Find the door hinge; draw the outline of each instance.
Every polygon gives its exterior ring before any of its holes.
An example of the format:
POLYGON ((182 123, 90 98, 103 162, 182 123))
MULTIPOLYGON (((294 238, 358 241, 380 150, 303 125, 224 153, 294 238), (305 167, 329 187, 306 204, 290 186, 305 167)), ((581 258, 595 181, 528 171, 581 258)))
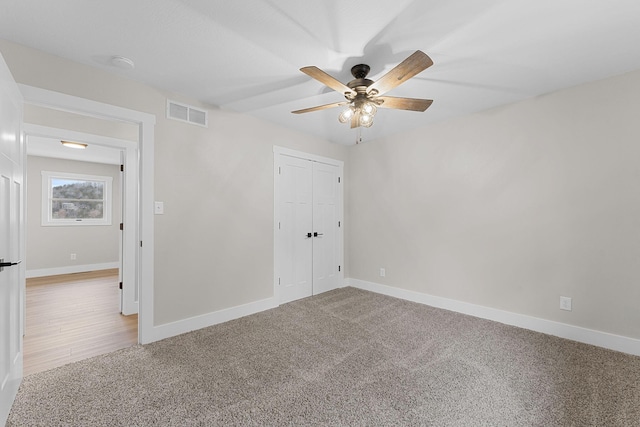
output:
POLYGON ((340 273, 341 269, 341 266, 338 266, 338 270, 340 273))
POLYGON ((123 288, 123 282, 119 282, 119 289, 122 290, 123 288))
POLYGON ((281 283, 281 278, 278 278, 278 285, 282 284, 281 283))
POLYGON ((140 242, 140 247, 144 246, 143 245, 143 243, 141 240, 140 242))
POLYGON ((341 227, 341 221, 338 221, 338 227, 341 227))
POLYGON ((338 177, 338 183, 341 183, 341 177, 338 177))
POLYGON ((123 228, 123 223, 120 223, 120 229, 122 232, 123 228))
POLYGON ((124 172, 124 165, 120 165, 120 171, 123 172, 124 172))
POLYGON ((278 222, 278 229, 281 229, 281 224, 282 223, 278 222))
POLYGON ((281 172, 281 167, 278 167, 278 173, 280 176, 281 172))

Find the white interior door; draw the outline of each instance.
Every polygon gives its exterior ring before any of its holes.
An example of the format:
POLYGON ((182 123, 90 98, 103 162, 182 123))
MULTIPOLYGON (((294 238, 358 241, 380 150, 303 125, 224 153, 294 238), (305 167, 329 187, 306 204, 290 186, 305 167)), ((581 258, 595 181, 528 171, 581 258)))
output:
POLYGON ((331 159, 314 160, 297 156, 278 154, 276 156, 276 225, 275 241, 276 263, 275 268, 276 292, 279 296, 280 303, 284 303, 324 292, 341 286, 342 274, 342 238, 341 227, 342 205, 341 177, 342 163, 330 164, 331 159))
POLYGON ((22 111, 22 98, 6 64, 0 55, 0 259, 5 266, 0 268, 0 425, 4 425, 22 378, 22 344, 23 322, 24 264, 19 262, 24 254, 23 177, 24 145, 21 133, 22 111))
POLYGON ((282 155, 282 160, 279 167, 280 183, 280 220, 278 225, 279 229, 280 253, 280 302, 284 303, 312 295, 313 289, 312 259, 311 255, 313 242, 312 231, 312 215, 313 211, 312 188, 312 163, 306 160, 282 155))
POLYGON ((313 162, 313 294, 321 293, 338 287, 338 280, 341 267, 339 259, 338 235, 339 227, 339 172, 337 166, 313 162))
MULTIPOLYGON (((120 222, 119 241, 118 249, 119 253, 118 259, 119 261, 119 267, 118 271, 119 277, 119 296, 120 294, 119 303, 119 309, 122 314, 125 302, 124 300, 123 281, 124 247, 124 239, 123 232, 124 222, 123 222, 125 207, 124 199, 125 189, 125 182, 123 170, 121 166, 120 178, 119 185, 120 183, 121 206, 118 221, 120 222)), ((125 155, 124 151, 120 151, 120 161, 121 165, 124 165, 125 159, 125 155)))
POLYGON ((138 265, 138 243, 139 239, 138 212, 138 150, 128 145, 123 151, 123 159, 124 171, 121 176, 122 193, 121 191, 123 229, 121 233, 122 244, 120 257, 121 267, 120 272, 123 285, 121 296, 121 312, 124 316, 139 313, 139 280, 136 274, 136 265, 138 265))

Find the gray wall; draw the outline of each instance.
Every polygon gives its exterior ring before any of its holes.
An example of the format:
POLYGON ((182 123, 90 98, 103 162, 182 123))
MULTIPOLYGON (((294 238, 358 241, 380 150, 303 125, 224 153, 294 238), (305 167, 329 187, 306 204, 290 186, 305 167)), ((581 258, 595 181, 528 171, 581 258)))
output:
POLYGON ((32 156, 27 157, 27 222, 26 271, 43 269, 69 267, 93 264, 113 263, 119 261, 119 225, 121 217, 121 195, 119 166, 32 156), (112 226, 41 226, 42 198, 42 178, 41 174, 42 170, 104 176, 112 176, 113 182, 112 226), (76 253, 76 260, 70 260, 70 253, 76 253))
MULTIPOLYGON (((155 199, 165 202, 165 215, 155 217, 155 320, 161 324, 264 299, 272 295, 273 253, 273 144, 346 161, 346 276, 640 339, 640 311, 636 309, 640 298, 640 194, 637 190, 640 128, 636 125, 640 102, 640 71, 466 117, 433 125, 403 135, 347 148, 246 116, 220 110, 107 73, 0 40, 0 50, 18 82, 156 114, 155 199), (210 109, 210 125, 207 129, 165 119, 166 98, 210 109), (573 297, 574 311, 559 311, 559 295, 573 297), (386 267, 386 278, 378 277, 379 267, 386 267)), ((58 127, 73 127, 73 120, 58 127)))
MULTIPOLYGON (((155 200, 164 202, 164 215, 155 215, 154 323, 158 325, 265 299, 273 296, 273 197, 273 146, 277 145, 345 161, 348 148, 277 126, 251 117, 217 109, 194 100, 146 86, 137 82, 0 39, 0 50, 17 82, 149 113, 156 115, 155 138, 155 200), (209 110, 209 128, 204 128, 164 118, 167 98, 209 110)), ((46 111, 30 109, 25 112, 25 122, 91 132, 85 121, 63 113, 51 120, 46 111)))
POLYGON ((640 72, 635 72, 431 126, 395 137, 351 148, 347 181, 350 187, 348 227, 350 277, 358 279, 640 339, 640 190, 640 127, 637 120, 640 109, 640 72), (559 296, 573 297, 573 312, 559 311, 559 296), (386 278, 379 277, 379 267, 386 267, 386 278))

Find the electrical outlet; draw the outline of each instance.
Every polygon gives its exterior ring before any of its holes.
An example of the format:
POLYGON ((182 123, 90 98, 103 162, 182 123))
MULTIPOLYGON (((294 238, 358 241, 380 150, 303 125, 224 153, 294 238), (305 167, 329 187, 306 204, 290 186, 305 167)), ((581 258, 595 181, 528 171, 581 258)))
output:
POLYGON ((380 268, 380 272, 379 273, 380 277, 385 277, 386 273, 385 268, 380 268))
POLYGON ((571 311, 572 309, 572 299, 569 297, 560 296, 560 309, 562 310, 571 311))
POLYGON ((76 255, 75 253, 71 253, 70 255, 70 259, 72 260, 76 260, 76 255))

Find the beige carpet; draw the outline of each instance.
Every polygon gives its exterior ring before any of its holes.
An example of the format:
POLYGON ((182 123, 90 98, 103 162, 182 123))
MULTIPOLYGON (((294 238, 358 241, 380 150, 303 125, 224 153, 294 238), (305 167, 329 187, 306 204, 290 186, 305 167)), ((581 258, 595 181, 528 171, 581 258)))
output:
POLYGON ((640 358, 347 287, 286 305, 268 311, 145 346, 138 346, 26 377, 9 418, 9 426, 182 426, 273 425, 380 426, 395 425, 444 426, 640 426, 640 358))

